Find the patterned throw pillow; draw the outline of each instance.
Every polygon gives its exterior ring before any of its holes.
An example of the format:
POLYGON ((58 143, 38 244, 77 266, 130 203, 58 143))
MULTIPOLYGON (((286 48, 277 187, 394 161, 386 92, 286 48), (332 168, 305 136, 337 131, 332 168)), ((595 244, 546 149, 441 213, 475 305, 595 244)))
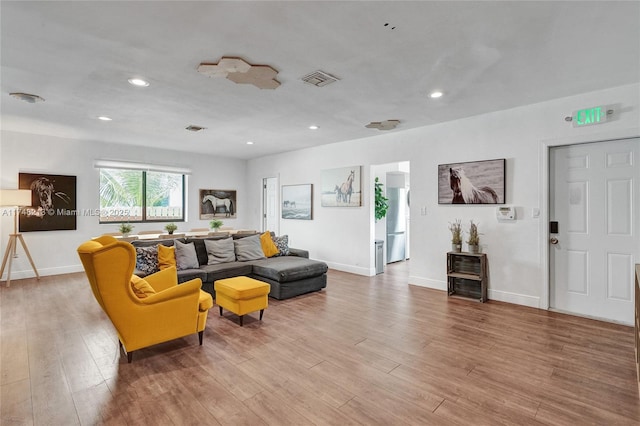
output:
POLYGON ((150 246, 148 247, 136 247, 136 269, 145 274, 148 275, 159 271, 158 262, 158 251, 157 246, 150 246))
POLYGON ((288 235, 283 235, 281 236, 273 237, 273 241, 278 249, 280 253, 274 256, 285 256, 290 254, 288 243, 288 235))

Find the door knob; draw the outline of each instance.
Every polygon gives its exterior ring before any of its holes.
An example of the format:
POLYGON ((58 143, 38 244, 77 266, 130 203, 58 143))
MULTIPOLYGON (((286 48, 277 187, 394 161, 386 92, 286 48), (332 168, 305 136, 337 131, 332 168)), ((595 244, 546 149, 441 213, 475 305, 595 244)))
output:
POLYGON ((554 245, 558 244, 559 240, 555 237, 551 237, 550 239, 550 243, 554 245))

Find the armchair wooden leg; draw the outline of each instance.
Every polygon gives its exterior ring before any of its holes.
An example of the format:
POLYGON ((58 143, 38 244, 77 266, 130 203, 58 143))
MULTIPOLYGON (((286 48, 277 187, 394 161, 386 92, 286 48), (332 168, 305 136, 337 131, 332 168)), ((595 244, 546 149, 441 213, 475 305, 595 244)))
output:
POLYGON ((262 321, 264 310, 263 308, 261 311, 260 309, 260 314, 259 318, 261 322, 262 321))
POLYGON ((127 357, 128 363, 132 363, 133 351, 129 352, 127 352, 127 357))
POLYGON ((245 315, 241 315, 240 317, 239 315, 239 320, 240 326, 243 326, 243 316, 245 315))
POLYGON ((199 343, 202 347, 203 342, 203 338, 204 330, 199 332, 198 333, 199 339, 199 343))
POLYGON ((221 305, 219 308, 220 316, 224 315, 223 314, 223 309, 221 305))

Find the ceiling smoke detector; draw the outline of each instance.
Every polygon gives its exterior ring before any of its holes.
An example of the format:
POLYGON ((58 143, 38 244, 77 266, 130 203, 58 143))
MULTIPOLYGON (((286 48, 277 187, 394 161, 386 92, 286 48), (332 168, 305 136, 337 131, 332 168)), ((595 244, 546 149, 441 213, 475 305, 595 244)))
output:
POLYGON ((37 95, 30 94, 18 92, 13 92, 15 93, 10 93, 10 96, 12 96, 17 99, 30 103, 43 102, 45 101, 45 99, 37 95))
POLYGON ((190 125, 185 128, 185 129, 189 131, 196 132, 202 131, 203 130, 207 128, 195 125, 190 125))
POLYGON ((301 78, 304 82, 318 87, 322 87, 332 83, 338 81, 339 79, 327 73, 320 70, 317 70, 301 78))

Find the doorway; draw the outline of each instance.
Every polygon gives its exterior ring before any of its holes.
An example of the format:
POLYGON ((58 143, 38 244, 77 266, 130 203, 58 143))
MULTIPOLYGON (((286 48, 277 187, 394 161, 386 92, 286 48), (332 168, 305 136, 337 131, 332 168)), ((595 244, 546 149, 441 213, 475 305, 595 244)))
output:
POLYGON ((633 297, 633 265, 640 260, 640 215, 637 210, 640 196, 640 137, 621 140, 552 147, 549 152, 549 211, 550 229, 549 264, 549 308, 568 313, 632 325, 634 320, 633 297))
POLYGON ((268 230, 278 235, 279 233, 278 206, 278 178, 274 177, 263 178, 263 203, 262 214, 263 218, 262 229, 263 232, 268 230))

